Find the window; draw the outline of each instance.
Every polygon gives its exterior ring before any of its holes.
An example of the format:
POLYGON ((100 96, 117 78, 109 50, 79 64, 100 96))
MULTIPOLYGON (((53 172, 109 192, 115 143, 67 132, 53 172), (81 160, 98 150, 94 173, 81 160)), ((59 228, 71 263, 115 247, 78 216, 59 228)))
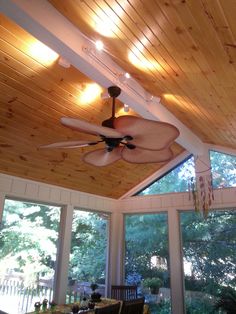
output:
POLYGON ((212 174, 213 188, 215 188, 236 187, 236 156, 231 155, 218 152, 214 151, 210 151, 210 159, 212 171, 212 174))
POLYGON ((0 231, 0 309, 12 314, 28 312, 34 310, 34 303, 39 301, 42 302, 44 298, 52 301, 53 293, 53 284, 56 261, 58 233, 60 218, 60 207, 39 204, 12 200, 7 199, 5 203, 0 231))
MULTIPOLYGON (((223 313, 215 308, 220 293, 223 302, 227 302, 226 295, 230 293, 234 294, 235 301, 236 299, 236 282, 235 278, 236 260, 235 248, 236 244, 236 211, 230 210, 217 210, 209 212, 207 219, 203 219, 198 213, 190 212, 185 212, 180 214, 181 222, 183 253, 183 259, 185 286, 185 301, 187 313, 200 313, 223 313)), ((230 306, 233 314, 232 305, 235 309, 235 303, 230 306)))
POLYGON ((146 300, 150 304, 151 313, 171 313, 170 296, 169 264, 168 241, 167 213, 160 213, 157 214, 125 215, 125 278, 126 284, 138 285, 138 291, 139 295, 144 295, 146 300))
POLYGON ((91 283, 95 283, 99 286, 96 292, 99 292, 103 297, 105 294, 107 258, 108 236, 108 226, 109 216, 104 213, 99 213, 80 210, 75 210, 73 216, 72 231, 71 248, 69 268, 68 297, 67 301, 70 303, 79 299, 84 295, 90 295, 91 291, 90 287, 91 283))
POLYGON ((160 178, 146 188, 137 194, 140 195, 145 195, 160 194, 178 192, 184 192, 188 191, 188 184, 191 177, 195 177, 194 158, 190 157, 182 163, 160 178))

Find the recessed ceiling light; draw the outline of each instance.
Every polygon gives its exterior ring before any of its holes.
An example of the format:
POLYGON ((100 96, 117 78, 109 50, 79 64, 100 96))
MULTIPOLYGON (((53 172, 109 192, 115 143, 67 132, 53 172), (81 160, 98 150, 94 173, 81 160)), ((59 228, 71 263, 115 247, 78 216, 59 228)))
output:
POLYGON ((129 105, 125 104, 124 105, 124 112, 129 112, 129 105))
POLYGON ((129 73, 127 72, 126 71, 125 76, 128 80, 130 77, 131 77, 129 73))
POLYGON ((66 58, 60 57, 58 61, 59 65, 60 65, 65 68, 69 68, 71 66, 70 62, 65 59, 66 58))
POLYGON ((103 50, 104 45, 102 41, 101 40, 97 40, 95 43, 96 49, 100 51, 103 50))

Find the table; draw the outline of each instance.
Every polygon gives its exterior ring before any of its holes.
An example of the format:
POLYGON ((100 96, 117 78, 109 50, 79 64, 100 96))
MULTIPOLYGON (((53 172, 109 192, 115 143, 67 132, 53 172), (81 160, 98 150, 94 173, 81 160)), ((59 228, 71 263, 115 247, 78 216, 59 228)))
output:
MULTIPOLYGON (((71 306, 72 308, 73 304, 68 304, 64 305, 57 305, 53 311, 49 309, 45 311, 40 310, 39 314, 68 314, 72 313, 71 310, 71 306)), ((95 303, 95 308, 98 308, 107 306, 113 304, 120 302, 114 299, 102 298, 102 301, 98 303, 95 303)), ((143 314, 150 314, 149 308, 147 304, 145 304, 143 314)), ((85 312, 87 314, 94 314, 94 310, 90 310, 85 312)), ((34 314, 37 312, 33 311, 35 312, 25 313, 28 314, 34 314)), ((80 304, 78 303, 80 302, 76 303, 74 304, 80 304)), ((122 301, 121 302, 122 304, 122 301)))

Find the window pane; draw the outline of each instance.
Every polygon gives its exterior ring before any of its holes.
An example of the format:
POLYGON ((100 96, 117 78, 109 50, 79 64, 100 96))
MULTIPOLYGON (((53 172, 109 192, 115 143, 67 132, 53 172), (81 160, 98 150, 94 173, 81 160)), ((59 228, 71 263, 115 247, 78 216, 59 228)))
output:
POLYGON ((194 159, 195 158, 191 157, 166 174, 146 188, 137 194, 140 195, 145 195, 160 194, 178 192, 183 192, 188 191, 188 184, 191 177, 195 177, 194 159))
MULTIPOLYGON (((203 219, 199 214, 192 212, 181 213, 182 242, 183 244, 183 260, 185 284, 185 302, 188 313, 200 314, 205 313, 223 313, 215 309, 217 301, 218 293, 222 290, 222 299, 225 304, 227 299, 225 289, 229 292, 233 294, 236 301, 236 281, 235 277, 236 261, 236 211, 230 210, 211 211, 207 219, 203 219)), ((231 309, 236 306, 235 301, 233 305, 231 300, 231 309)))
POLYGON ((210 151, 210 158, 212 171, 212 175, 213 187, 216 188, 235 187, 236 185, 236 156, 226 154, 213 151, 210 151))
POLYGON ((58 231, 60 218, 60 208, 58 207, 18 201, 12 200, 6 200, 3 213, 3 217, 0 232, 0 309, 10 314, 23 313, 34 309, 34 303, 45 299, 52 300, 53 294, 53 283, 56 260, 57 250, 58 231))
POLYGON ((80 210, 75 210, 73 216, 73 218, 71 248, 69 271, 68 296, 67 302, 72 302, 80 299, 83 295, 88 296, 92 293, 90 287, 91 283, 96 283, 100 287, 95 291, 100 293, 103 297, 105 294, 106 272, 107 249, 108 243, 108 220, 109 216, 107 214, 91 212, 80 210))
POLYGON ((150 303, 151 313, 156 313, 160 311, 164 313, 171 313, 170 296, 169 264, 168 241, 167 214, 163 213, 159 214, 125 215, 125 279, 127 284, 133 284, 138 285, 138 289, 139 295, 145 295, 145 301, 150 303))

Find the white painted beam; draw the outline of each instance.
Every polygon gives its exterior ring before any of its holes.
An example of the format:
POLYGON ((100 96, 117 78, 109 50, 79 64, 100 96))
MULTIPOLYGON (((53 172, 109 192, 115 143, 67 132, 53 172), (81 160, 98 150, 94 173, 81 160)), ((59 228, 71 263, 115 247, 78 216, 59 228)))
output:
POLYGON ((93 43, 87 38, 70 22, 53 7, 50 3, 45 0, 36 1, 20 0, 0 0, 1 11, 31 34, 54 50, 82 72, 102 86, 106 88, 114 84, 118 85, 122 88, 122 92, 119 98, 123 102, 127 104, 143 117, 154 120, 159 120, 173 124, 179 129, 180 135, 176 141, 188 151, 196 155, 201 155, 203 148, 203 144, 201 140, 171 113, 154 97, 151 104, 147 99, 149 94, 134 80, 132 79, 125 83, 119 82, 119 76, 126 72, 111 60, 108 54, 104 52, 96 52, 93 43))

